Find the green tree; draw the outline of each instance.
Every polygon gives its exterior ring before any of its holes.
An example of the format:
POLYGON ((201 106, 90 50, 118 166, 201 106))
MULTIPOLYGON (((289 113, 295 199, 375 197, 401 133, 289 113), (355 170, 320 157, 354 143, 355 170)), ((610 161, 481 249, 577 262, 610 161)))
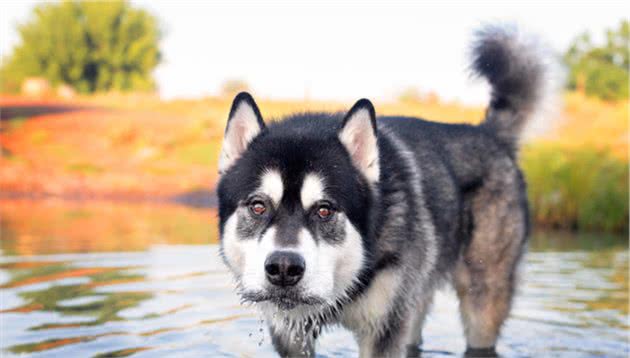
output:
POLYGON ((0 82, 2 91, 16 91, 26 77, 42 76, 54 84, 66 83, 71 85, 81 93, 112 90, 151 90, 156 86, 151 73, 160 60, 159 46, 160 32, 157 19, 146 11, 132 6, 125 0, 111 1, 65 1, 57 3, 44 3, 36 6, 30 19, 25 23, 18 26, 18 32, 21 40, 9 57, 3 59, 3 64, 0 70, 0 82))
POLYGON ((588 33, 583 34, 575 40, 565 54, 565 61, 569 68, 569 76, 567 85, 568 89, 575 89, 583 91, 587 94, 607 100, 617 100, 629 98, 629 56, 630 24, 628 20, 623 20, 616 30, 607 30, 606 39, 604 46, 596 46, 588 33))

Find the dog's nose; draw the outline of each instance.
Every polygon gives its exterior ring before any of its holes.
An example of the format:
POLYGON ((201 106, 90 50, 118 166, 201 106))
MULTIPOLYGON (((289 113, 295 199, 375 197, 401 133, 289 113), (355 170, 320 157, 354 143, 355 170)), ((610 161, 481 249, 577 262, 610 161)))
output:
POLYGON ((305 262, 301 255, 292 252, 276 251, 267 258, 265 262, 265 270, 267 279, 274 285, 283 287, 296 285, 304 275, 305 267, 305 262))

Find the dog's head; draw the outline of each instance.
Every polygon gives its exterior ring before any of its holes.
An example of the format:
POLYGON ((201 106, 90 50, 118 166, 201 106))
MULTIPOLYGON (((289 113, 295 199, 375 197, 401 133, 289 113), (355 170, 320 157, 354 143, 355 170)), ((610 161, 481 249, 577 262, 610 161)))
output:
POLYGON ((304 114, 266 125, 253 98, 248 93, 241 93, 234 100, 229 116, 219 163, 220 179, 218 189, 221 243, 224 260, 237 279, 241 296, 245 301, 260 302, 267 301, 281 308, 288 309, 302 306, 337 303, 358 287, 370 256, 369 239, 372 223, 375 184, 379 178, 379 160, 374 109, 369 100, 360 100, 346 115, 304 114))

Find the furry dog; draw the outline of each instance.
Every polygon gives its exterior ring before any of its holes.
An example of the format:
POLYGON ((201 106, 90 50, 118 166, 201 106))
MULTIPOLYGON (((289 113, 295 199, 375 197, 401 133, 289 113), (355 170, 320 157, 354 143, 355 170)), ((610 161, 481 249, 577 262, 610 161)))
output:
POLYGON ((452 283, 458 296, 469 356, 494 356, 500 330, 509 313, 516 283, 517 266, 526 249, 529 223, 525 181, 517 162, 518 139, 526 122, 541 108, 549 78, 548 58, 516 30, 489 26, 479 31, 473 46, 472 70, 489 81, 493 94, 484 120, 478 125, 436 123, 417 118, 377 116, 370 100, 360 99, 346 114, 326 113, 297 114, 266 124, 253 98, 245 92, 236 96, 230 112, 219 162, 220 179, 218 187, 221 251, 224 261, 234 275, 243 301, 255 302, 266 316, 275 349, 282 356, 314 356, 315 342, 323 326, 340 324, 354 332, 362 357, 395 357, 419 355, 423 326, 435 289, 444 283, 452 283))

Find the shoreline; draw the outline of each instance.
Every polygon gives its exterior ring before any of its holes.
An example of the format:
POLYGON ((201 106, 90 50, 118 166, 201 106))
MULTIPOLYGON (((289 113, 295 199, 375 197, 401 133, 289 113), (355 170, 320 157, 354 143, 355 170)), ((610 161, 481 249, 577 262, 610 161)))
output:
POLYGON ((101 201, 113 203, 117 203, 161 205, 178 205, 198 209, 216 209, 218 205, 216 194, 213 190, 194 190, 189 192, 173 195, 122 194, 122 193, 99 194, 93 193, 72 193, 56 194, 36 192, 37 193, 11 192, 0 191, 0 203, 3 201, 20 200, 29 201, 61 201, 78 203, 87 202, 97 202, 101 201))
MULTIPOLYGON (((41 203, 46 201, 79 204, 92 204, 100 202, 112 204, 132 204, 156 206, 175 206, 187 208, 195 210, 216 210, 218 207, 218 199, 214 190, 196 190, 175 195, 166 195, 160 196, 124 194, 99 194, 77 193, 56 194, 40 193, 0 192, 0 205, 5 201, 25 201, 41 203)), ((575 227, 571 228, 532 223, 531 234, 530 239, 542 233, 553 232, 571 235, 606 235, 621 238, 627 238, 625 232, 611 232, 603 230, 581 230, 575 227)))

